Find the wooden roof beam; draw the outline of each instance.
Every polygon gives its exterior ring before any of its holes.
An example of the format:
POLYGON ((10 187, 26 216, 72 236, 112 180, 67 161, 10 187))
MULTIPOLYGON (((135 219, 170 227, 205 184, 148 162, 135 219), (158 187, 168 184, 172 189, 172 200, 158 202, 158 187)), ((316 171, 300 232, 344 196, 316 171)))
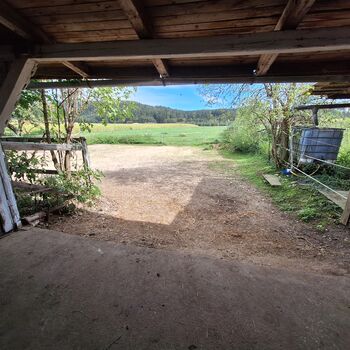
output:
POLYGON ((297 76, 252 76, 233 76, 224 78, 216 77, 197 77, 187 76, 178 77, 173 75, 164 81, 160 78, 136 79, 114 79, 72 80, 48 82, 32 81, 27 87, 27 89, 40 89, 69 88, 89 88, 98 87, 121 86, 155 86, 170 85, 197 84, 241 84, 245 83, 249 84, 258 83, 284 83, 299 82, 311 83, 317 81, 329 82, 332 81, 350 81, 350 75, 343 75, 297 76))
MULTIPOLYGON (((142 39, 152 38, 152 27, 146 15, 145 16, 145 11, 140 1, 136 0, 119 0, 120 5, 125 14, 128 18, 139 38, 142 39)), ((165 78, 169 76, 169 71, 167 65, 165 61, 159 58, 152 61, 159 74, 161 78, 165 78)))
MULTIPOLYGON (((275 31, 288 30, 295 29, 315 2, 315 0, 289 0, 285 8, 274 29, 275 31)), ((268 55, 262 55, 259 59, 256 71, 256 75, 263 75, 267 73, 270 68, 277 58, 279 54, 272 54, 268 55)))
POLYGON ((243 56, 282 53, 301 53, 326 52, 350 49, 350 27, 338 27, 334 28, 297 30, 265 32, 227 36, 191 38, 138 40, 112 42, 36 45, 30 57, 40 62, 83 61, 126 60, 137 60, 165 58, 198 58, 243 56))
MULTIPOLYGON (((314 62, 302 64, 301 62, 277 62, 266 76, 293 76, 297 77, 306 76, 315 76, 314 82, 316 78, 322 75, 329 76, 341 76, 350 74, 350 64, 346 61, 329 62, 323 61, 316 63, 314 62)), ((243 76, 244 77, 256 77, 253 73, 254 64, 237 64, 235 65, 197 66, 196 65, 188 66, 174 66, 172 69, 172 76, 177 77, 208 78, 226 78, 243 76)), ((89 79, 117 79, 126 80, 130 79, 145 80, 150 80, 160 78, 152 66, 141 66, 137 67, 94 67, 89 79)), ((75 79, 74 75, 58 66, 40 66, 33 79, 75 79)))

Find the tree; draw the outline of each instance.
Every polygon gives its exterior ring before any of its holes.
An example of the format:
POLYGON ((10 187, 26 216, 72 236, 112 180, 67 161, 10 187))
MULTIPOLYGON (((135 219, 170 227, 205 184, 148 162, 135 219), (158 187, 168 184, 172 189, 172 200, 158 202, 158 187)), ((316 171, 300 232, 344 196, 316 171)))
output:
MULTIPOLYGON (((45 133, 47 142, 51 143, 51 134, 57 139, 61 140, 68 144, 72 142, 74 129, 77 122, 83 130, 91 130, 92 124, 88 122, 83 118, 79 118, 85 112, 89 105, 92 105, 104 124, 107 124, 109 121, 122 120, 129 116, 132 105, 123 103, 124 100, 128 99, 133 90, 132 89, 116 87, 117 88, 81 89, 60 89, 50 90, 46 92, 42 89, 41 94, 41 98, 45 129, 45 133)), ((53 151, 51 154, 53 162, 56 168, 69 173, 71 169, 71 161, 72 151, 65 151, 64 154, 58 153, 58 158, 53 151)))
POLYGON ((41 122, 40 98, 41 100, 40 91, 23 90, 21 94, 20 98, 12 115, 12 120, 8 122, 7 127, 16 135, 21 136, 25 131, 28 132, 32 129, 36 128, 41 122), (28 130, 23 129, 26 125, 30 129, 28 130))
POLYGON ((293 83, 289 84, 266 84, 268 83, 251 86, 245 85, 220 85, 214 86, 208 85, 201 88, 200 92, 210 104, 224 103, 228 103, 232 106, 242 106, 252 114, 255 118, 256 122, 262 125, 269 136, 271 141, 270 153, 272 158, 277 166, 283 166, 288 159, 289 139, 290 128, 298 122, 305 119, 305 113, 293 110, 293 107, 310 102, 310 85, 293 83))

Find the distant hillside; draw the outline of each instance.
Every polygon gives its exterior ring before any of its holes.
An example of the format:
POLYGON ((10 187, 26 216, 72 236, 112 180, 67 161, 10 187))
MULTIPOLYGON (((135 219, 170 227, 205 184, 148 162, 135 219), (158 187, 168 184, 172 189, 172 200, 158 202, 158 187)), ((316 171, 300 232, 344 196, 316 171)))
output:
MULTIPOLYGON (((216 125, 228 125, 234 120, 236 111, 232 109, 197 110, 195 111, 186 111, 169 108, 161 106, 152 106, 134 102, 125 102, 128 103, 132 103, 132 117, 124 121, 124 123, 187 123, 199 125, 207 125, 211 126, 216 125)), ((96 115, 93 106, 90 106, 83 116, 85 121, 93 123, 97 123, 101 121, 101 118, 96 115)))

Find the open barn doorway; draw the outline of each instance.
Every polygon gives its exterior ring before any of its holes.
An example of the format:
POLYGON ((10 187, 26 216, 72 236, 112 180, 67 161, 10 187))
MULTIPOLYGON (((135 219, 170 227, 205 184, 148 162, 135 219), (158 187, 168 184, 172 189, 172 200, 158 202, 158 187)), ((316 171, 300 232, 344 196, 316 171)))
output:
MULTIPOLYGON (((101 88, 95 100, 107 98, 111 87, 164 86, 184 84, 224 84, 321 83, 331 96, 348 96, 349 90, 332 84, 350 81, 350 9, 348 1, 300 0, 121 0, 117 1, 95 0, 0 0, 0 135, 15 119, 14 107, 23 89, 31 99, 31 91, 52 92, 45 101, 56 105, 48 113, 56 113, 57 128, 52 129, 59 137, 51 138, 47 129, 40 135, 40 140, 24 146, 35 152, 45 144, 47 154, 59 154, 54 172, 57 185, 84 200, 87 188, 96 194, 91 169, 96 164, 106 173, 101 183, 102 197, 91 206, 82 206, 69 215, 44 212, 54 220, 36 226, 21 228, 7 170, 0 151, 0 184, 2 229, 13 233, 0 236, 0 296, 2 313, 0 319, 0 348, 9 349, 212 349, 349 348, 349 240, 347 227, 336 225, 331 215, 331 230, 321 221, 317 227, 304 221, 327 214, 335 208, 310 192, 298 192, 292 179, 284 188, 270 188, 262 181, 262 175, 276 175, 276 171, 254 155, 225 153, 214 139, 206 145, 165 145, 171 131, 158 133, 159 142, 151 145, 90 145, 91 167, 86 154, 80 170, 71 168, 74 152, 86 150, 82 138, 77 146, 72 135, 75 126, 71 116, 85 104, 73 98, 84 88, 101 88)), ((37 174, 36 169, 25 167, 28 157, 13 153, 13 163, 26 179, 37 174)), ((47 188, 31 187, 33 197, 48 198, 47 188)), ((104 114, 124 106, 114 99, 104 114)), ((255 130, 254 141, 262 135, 253 121, 246 131, 255 130)), ((281 108, 268 103, 260 106, 270 108, 277 117, 281 108)), ((292 168, 283 168, 283 176, 290 176, 296 168, 291 158, 292 168)), ((177 138, 185 143, 188 131, 181 131, 177 138)), ((19 148, 10 140, 3 140, 3 146, 19 148)), ((288 139, 284 133, 279 138, 286 149, 288 139)), ((46 114, 43 98, 39 109, 46 114)), ((29 112, 25 103, 20 115, 29 112)), ((350 215, 349 203, 345 201, 345 208, 350 215)), ((306 175, 315 176, 313 167, 306 175)), ((153 136, 145 135, 143 142, 153 136)))

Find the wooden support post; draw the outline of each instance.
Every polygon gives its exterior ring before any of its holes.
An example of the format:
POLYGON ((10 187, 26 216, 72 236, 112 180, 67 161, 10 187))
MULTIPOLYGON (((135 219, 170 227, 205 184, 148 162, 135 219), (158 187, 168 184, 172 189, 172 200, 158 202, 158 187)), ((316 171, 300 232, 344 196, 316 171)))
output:
POLYGON ((349 192, 346 204, 341 218, 341 222, 343 225, 347 225, 349 221, 350 215, 350 192, 349 192))
POLYGON ((4 80, 0 88, 0 135, 3 134, 6 124, 10 117, 21 92, 29 82, 31 77, 36 69, 36 63, 32 60, 24 57, 13 61, 4 80))
MULTIPOLYGON (((16 103, 23 88, 29 83, 30 79, 36 68, 36 62, 26 57, 22 57, 12 62, 0 88, 0 135, 3 134, 7 122, 10 118, 16 103)), ((10 177, 8 173, 5 161, 5 156, 2 148, 0 144, 0 201, 1 207, 0 211, 2 231, 8 232, 21 226, 21 222, 20 217, 11 183, 10 177)))

